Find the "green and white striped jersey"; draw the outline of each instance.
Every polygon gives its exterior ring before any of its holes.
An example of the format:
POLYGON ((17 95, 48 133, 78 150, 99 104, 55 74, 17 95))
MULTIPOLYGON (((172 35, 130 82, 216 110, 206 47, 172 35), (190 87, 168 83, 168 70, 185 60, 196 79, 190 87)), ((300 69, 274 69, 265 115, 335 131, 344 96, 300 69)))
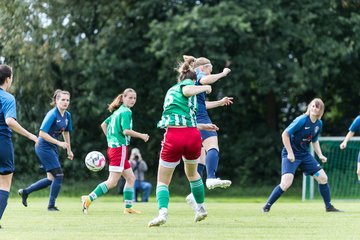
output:
POLYGON ((112 113, 105 121, 107 125, 107 136, 106 134, 107 142, 109 147, 113 147, 126 146, 130 144, 130 141, 131 137, 124 134, 123 131, 126 130, 131 130, 132 128, 132 112, 129 108, 124 106, 125 105, 121 105, 117 110, 112 113))
POLYGON ((185 86, 190 85, 194 85, 194 83, 191 79, 187 79, 180 82, 169 89, 166 94, 163 107, 162 119, 158 122, 157 127, 160 128, 165 128, 169 126, 179 126, 196 127, 197 125, 196 121, 197 101, 196 96, 187 97, 183 95, 182 88, 185 86))

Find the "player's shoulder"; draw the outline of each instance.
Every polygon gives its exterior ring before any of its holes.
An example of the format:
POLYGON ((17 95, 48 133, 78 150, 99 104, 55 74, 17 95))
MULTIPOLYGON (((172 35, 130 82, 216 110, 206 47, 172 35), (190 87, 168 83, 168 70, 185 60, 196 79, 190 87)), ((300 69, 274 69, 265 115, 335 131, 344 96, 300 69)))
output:
POLYGON ((10 102, 15 101, 15 97, 10 93, 5 91, 0 91, 0 95, 5 101, 10 102))

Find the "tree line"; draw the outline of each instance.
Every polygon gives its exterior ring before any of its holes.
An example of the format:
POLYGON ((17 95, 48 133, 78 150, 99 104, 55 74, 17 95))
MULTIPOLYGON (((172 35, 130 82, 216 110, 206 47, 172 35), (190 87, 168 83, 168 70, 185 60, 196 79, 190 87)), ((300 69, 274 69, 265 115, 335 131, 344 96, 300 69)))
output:
MULTIPOLYGON (((72 144, 76 160, 72 162, 64 160, 63 167, 68 178, 81 179, 92 175, 83 164, 84 157, 90 150, 99 150, 105 153, 106 141, 99 126, 108 115, 107 106, 115 96, 128 87, 134 88, 139 96, 133 111, 134 129, 147 133, 152 137, 147 144, 134 139, 131 146, 140 148, 152 171, 148 172, 155 177, 163 131, 155 128, 161 116, 163 99, 168 88, 176 82, 176 74, 173 70, 184 54, 209 58, 214 66, 214 73, 220 72, 227 65, 233 70, 229 75, 214 85, 208 100, 217 100, 224 96, 234 96, 233 106, 210 110, 211 119, 219 126, 220 159, 220 176, 227 177, 241 185, 274 184, 279 178, 281 142, 280 134, 293 119, 304 111, 307 103, 314 97, 320 97, 325 101, 324 127, 322 135, 345 135, 349 124, 358 114, 360 81, 359 80, 360 18, 358 1, 346 0, 315 1, 259 0, 200 1, 148 0, 141 1, 121 0, 80 1, 70 0, 51 1, 33 0, 25 1, 14 0, 0 3, 0 55, 2 60, 14 68, 14 79, 13 94, 17 97, 18 120, 31 131, 37 132, 44 116, 49 109, 53 91, 58 88, 67 90, 72 94, 70 109, 73 119, 72 144)), ((33 146, 25 139, 15 137, 16 170, 19 174, 36 175, 38 165, 33 146)))

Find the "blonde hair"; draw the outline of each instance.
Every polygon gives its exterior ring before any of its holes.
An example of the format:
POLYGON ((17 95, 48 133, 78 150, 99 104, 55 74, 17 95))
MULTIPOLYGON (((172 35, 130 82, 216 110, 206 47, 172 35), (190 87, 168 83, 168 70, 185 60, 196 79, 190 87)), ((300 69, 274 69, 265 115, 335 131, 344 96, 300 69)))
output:
POLYGON ((314 105, 320 109, 320 110, 319 114, 318 119, 321 119, 324 113, 325 107, 324 103, 323 102, 320 98, 314 98, 308 105, 307 110, 305 114, 310 115, 310 109, 312 104, 316 104, 314 105))
POLYGON ((195 58, 195 57, 187 55, 183 55, 183 57, 184 61, 191 60, 192 62, 192 67, 195 69, 201 66, 208 65, 206 64, 211 64, 211 61, 208 59, 204 57, 195 58))
POLYGON ((123 101, 123 97, 125 97, 131 92, 137 93, 136 92, 135 90, 131 88, 128 88, 124 90, 123 93, 119 94, 108 106, 108 110, 111 112, 114 112, 112 111, 116 110, 122 105, 123 101))
POLYGON ((60 97, 62 94, 69 95, 70 98, 70 94, 69 92, 65 90, 58 89, 56 90, 55 91, 52 98, 52 103, 51 101, 50 105, 55 106, 58 99, 59 101, 60 97))

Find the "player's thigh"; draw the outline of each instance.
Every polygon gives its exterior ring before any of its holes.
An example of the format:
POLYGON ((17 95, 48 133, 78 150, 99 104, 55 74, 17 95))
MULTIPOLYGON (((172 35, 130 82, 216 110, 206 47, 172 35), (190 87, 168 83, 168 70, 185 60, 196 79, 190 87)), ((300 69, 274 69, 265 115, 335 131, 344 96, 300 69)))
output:
POLYGON ((213 136, 209 137, 205 139, 204 138, 202 143, 206 151, 211 150, 209 149, 214 148, 218 150, 219 150, 218 141, 218 137, 216 136, 213 136))
POLYGON ((9 191, 10 191, 10 189, 12 181, 13 173, 9 173, 11 174, 0 175, 0 190, 9 191))
POLYGON ((159 164, 158 173, 158 177, 157 181, 158 183, 162 183, 166 185, 169 185, 171 181, 175 167, 166 167, 162 165, 159 164))

